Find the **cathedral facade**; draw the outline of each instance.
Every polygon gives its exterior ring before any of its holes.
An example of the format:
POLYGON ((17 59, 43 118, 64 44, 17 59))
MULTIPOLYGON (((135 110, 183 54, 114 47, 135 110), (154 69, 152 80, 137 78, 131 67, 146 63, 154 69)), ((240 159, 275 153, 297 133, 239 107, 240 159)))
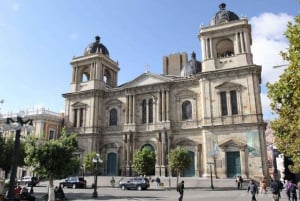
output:
POLYGON ((209 26, 200 28, 198 36, 202 51, 202 61, 196 60, 196 53, 192 52, 190 60, 186 53, 173 54, 163 57, 163 73, 159 75, 146 72, 127 83, 121 85, 117 85, 119 68, 118 63, 110 58, 108 49, 101 43, 99 37, 85 49, 84 54, 71 60, 72 74, 70 92, 63 94, 66 103, 65 112, 65 124, 68 130, 77 133, 80 151, 81 159, 88 153, 95 152, 99 153, 103 162, 101 166, 102 175, 116 175, 129 176, 134 153, 144 147, 148 147, 156 153, 156 162, 154 174, 158 176, 169 176, 167 154, 176 147, 183 147, 188 151, 192 162, 189 168, 183 172, 182 176, 203 177, 210 175, 210 166, 212 163, 215 176, 222 178, 230 178, 239 175, 245 178, 267 176, 267 159, 265 141, 265 124, 263 120, 262 108, 260 96, 261 73, 262 67, 254 64, 251 51, 252 38, 251 33, 251 26, 245 18, 240 18, 233 12, 226 9, 225 4, 220 4, 219 10, 211 19, 209 26))

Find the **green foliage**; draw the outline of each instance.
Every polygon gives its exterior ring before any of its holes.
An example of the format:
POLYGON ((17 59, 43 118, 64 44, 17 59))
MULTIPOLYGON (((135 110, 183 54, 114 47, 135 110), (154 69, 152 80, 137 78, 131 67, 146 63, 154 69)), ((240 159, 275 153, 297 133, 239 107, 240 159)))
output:
MULTIPOLYGON (((6 175, 4 176, 7 177, 8 173, 10 173, 11 168, 14 149, 14 139, 12 136, 5 139, 2 135, 0 138, 0 168, 4 170, 6 175)), ((24 166, 25 162, 24 164, 25 151, 24 144, 21 140, 19 147, 17 165, 20 166, 24 166)))
POLYGON ((94 165, 93 160, 96 156, 97 153, 95 152, 89 152, 91 153, 87 153, 84 157, 84 163, 85 171, 88 172, 94 173, 95 166, 94 165))
POLYGON ((191 158, 190 158, 187 150, 181 147, 177 147, 176 149, 172 149, 168 155, 168 157, 169 165, 172 171, 175 170, 177 174, 182 172, 187 168, 189 167, 191 162, 191 158))
POLYGON ((44 177, 53 178, 62 178, 70 175, 74 173, 79 166, 79 161, 77 157, 74 153, 77 149, 78 146, 76 138, 76 134, 69 134, 63 129, 62 134, 58 140, 41 141, 30 136, 27 137, 25 149, 26 155, 25 162, 28 166, 32 166, 37 174, 44 177))
POLYGON ((134 153, 134 156, 132 166, 135 171, 138 175, 148 175, 154 171, 155 166, 156 156, 154 152, 149 148, 147 147, 145 147, 141 150, 139 150, 134 153))
POLYGON ((279 116, 271 124, 275 137, 275 143, 279 151, 285 155, 291 158, 294 164, 290 169, 295 172, 300 172, 300 42, 299 38, 300 34, 300 16, 297 16, 294 23, 289 22, 287 26, 287 30, 285 34, 290 44, 287 52, 281 52, 283 59, 289 62, 289 66, 285 70, 278 81, 273 84, 267 83, 268 90, 268 97, 272 100, 271 106, 272 110, 279 116))

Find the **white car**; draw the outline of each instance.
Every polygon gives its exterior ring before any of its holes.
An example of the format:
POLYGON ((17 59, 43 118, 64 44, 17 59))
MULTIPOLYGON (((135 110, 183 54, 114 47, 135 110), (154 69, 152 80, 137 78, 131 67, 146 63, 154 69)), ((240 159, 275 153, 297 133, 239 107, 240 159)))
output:
POLYGON ((25 176, 23 177, 17 181, 18 185, 32 186, 30 185, 34 184, 32 185, 35 186, 39 183, 37 178, 35 177, 29 176, 25 176))

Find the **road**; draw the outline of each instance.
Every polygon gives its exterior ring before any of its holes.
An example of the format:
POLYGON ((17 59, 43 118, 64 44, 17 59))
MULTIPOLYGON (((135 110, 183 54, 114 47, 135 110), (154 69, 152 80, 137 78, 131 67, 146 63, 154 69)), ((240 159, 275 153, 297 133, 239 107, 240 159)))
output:
MULTIPOLYGON (((65 194, 68 200, 86 201, 93 200, 121 201, 148 201, 152 200, 163 201, 171 201, 178 200, 179 194, 173 189, 170 190, 166 189, 151 189, 144 191, 129 190, 123 191, 118 188, 99 187, 97 190, 98 194, 98 198, 92 198, 93 191, 94 190, 90 188, 86 189, 64 189, 65 194)), ((224 189, 198 189, 185 189, 184 196, 184 200, 193 201, 205 200, 214 201, 244 201, 251 200, 250 194, 248 194, 246 190, 224 189)), ((257 201, 273 201, 272 196, 270 192, 266 194, 257 194, 257 201)), ((48 191, 46 187, 35 187, 34 191, 38 197, 41 193, 48 191)), ((283 191, 282 200, 287 200, 283 191)))

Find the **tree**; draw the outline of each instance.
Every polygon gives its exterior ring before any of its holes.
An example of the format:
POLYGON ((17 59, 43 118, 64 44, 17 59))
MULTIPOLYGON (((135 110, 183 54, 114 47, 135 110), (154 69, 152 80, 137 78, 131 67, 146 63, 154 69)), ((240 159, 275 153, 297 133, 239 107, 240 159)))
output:
POLYGON ((49 185, 53 188, 53 179, 58 179, 69 176, 74 173, 79 166, 79 161, 77 157, 74 153, 77 149, 78 143, 77 145, 76 134, 68 134, 64 128, 62 134, 57 140, 53 139, 48 141, 42 141, 31 136, 26 139, 25 150, 26 154, 25 161, 26 165, 33 167, 35 172, 39 175, 44 177, 49 178, 49 185))
POLYGON ((289 66, 285 69, 284 73, 280 76, 279 80, 273 84, 267 82, 268 96, 271 100, 271 108, 278 116, 271 124, 275 137, 275 144, 279 151, 292 159, 293 165, 289 167, 293 172, 300 172, 300 101, 300 42, 299 38, 300 34, 300 16, 297 16, 294 23, 289 22, 287 26, 287 30, 284 34, 289 41, 289 47, 287 52, 281 52, 283 59, 289 62, 289 66))
POLYGON ((187 150, 181 147, 177 147, 176 149, 172 149, 168 155, 169 166, 171 171, 175 170, 177 177, 177 184, 178 182, 178 178, 183 171, 190 166, 191 160, 187 150))
MULTIPOLYGON (((12 136, 5 139, 5 138, 1 136, 0 139, 0 168, 4 170, 5 172, 5 177, 7 177, 9 172, 10 172, 12 164, 13 153, 14 145, 14 139, 12 136)), ((20 166, 24 166, 25 162, 24 164, 25 151, 24 144, 22 141, 20 144, 18 155, 17 165, 20 166)))
POLYGON ((154 171, 155 165, 156 156, 154 152, 148 147, 145 147, 141 150, 139 150, 134 153, 134 156, 132 166, 136 173, 140 175, 146 175, 150 174, 154 171))
POLYGON ((84 157, 84 163, 85 171, 87 171, 91 173, 94 172, 95 166, 93 162, 93 160, 96 156, 96 152, 89 152, 91 153, 87 153, 84 157))

